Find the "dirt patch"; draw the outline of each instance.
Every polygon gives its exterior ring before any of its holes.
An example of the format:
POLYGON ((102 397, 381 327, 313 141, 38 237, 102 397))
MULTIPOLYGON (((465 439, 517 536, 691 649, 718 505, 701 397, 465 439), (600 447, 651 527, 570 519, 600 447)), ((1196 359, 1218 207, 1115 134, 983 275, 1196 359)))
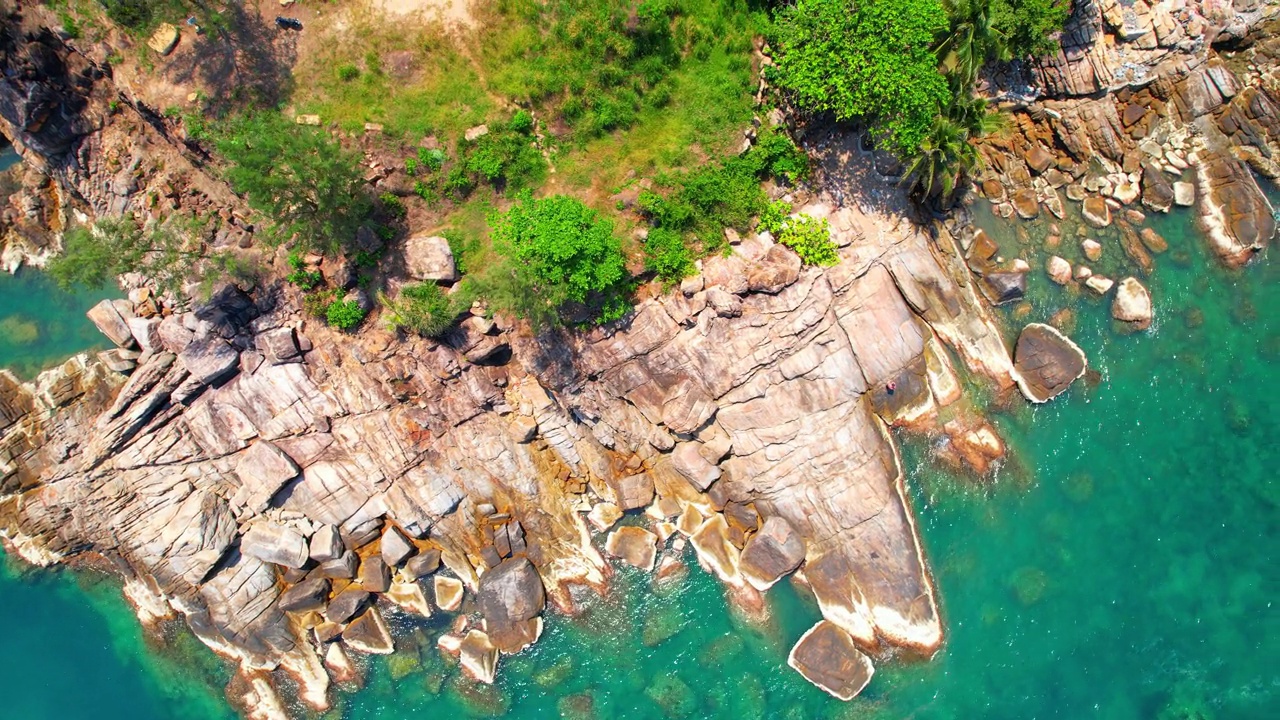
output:
POLYGON ((393 16, 406 16, 421 14, 427 19, 436 20, 446 25, 459 25, 472 28, 475 24, 475 19, 471 13, 471 0, 373 0, 373 7, 393 16))

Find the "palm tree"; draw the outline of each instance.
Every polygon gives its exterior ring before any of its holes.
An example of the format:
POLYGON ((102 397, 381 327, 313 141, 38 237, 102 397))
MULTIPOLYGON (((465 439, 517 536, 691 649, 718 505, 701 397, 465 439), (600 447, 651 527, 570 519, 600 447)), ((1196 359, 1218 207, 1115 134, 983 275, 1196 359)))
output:
POLYGON ((941 209, 948 207, 959 197, 957 192, 982 162, 982 156, 972 141, 1003 128, 1005 121, 1004 116, 988 110, 986 100, 966 94, 949 103, 947 108, 935 118, 928 134, 921 144, 916 154, 906 160, 904 182, 910 183, 912 196, 919 202, 941 209))
POLYGON ((951 33, 938 45, 937 54, 941 70, 952 82, 954 90, 966 90, 974 84, 981 69, 987 62, 1009 60, 1011 56, 1005 35, 994 26, 989 0, 944 0, 943 4, 951 21, 952 27, 951 33))

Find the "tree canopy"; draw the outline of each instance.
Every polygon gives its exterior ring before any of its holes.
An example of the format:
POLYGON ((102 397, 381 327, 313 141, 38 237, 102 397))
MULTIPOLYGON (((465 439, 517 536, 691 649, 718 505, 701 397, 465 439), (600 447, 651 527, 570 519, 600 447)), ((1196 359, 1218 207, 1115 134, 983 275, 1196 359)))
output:
POLYGON ((364 189, 364 182, 356 153, 347 150, 322 130, 292 123, 278 113, 263 112, 236 116, 216 131, 216 147, 229 164, 226 174, 234 189, 246 195, 250 206, 273 221, 278 241, 334 254, 354 238, 357 228, 368 218, 372 205, 364 189))
POLYGON ((63 252, 51 260, 47 269, 51 277, 64 289, 74 286, 101 287, 123 274, 133 272, 140 273, 154 282, 159 292, 171 292, 180 297, 183 283, 195 275, 195 267, 201 257, 198 222, 190 218, 177 216, 165 223, 140 228, 131 217, 104 218, 92 226, 78 226, 66 231, 63 240, 63 252))
POLYGON ((1059 44, 1050 36, 1061 29, 1071 13, 1071 0, 990 0, 990 11, 993 27, 1003 35, 1008 52, 1014 57, 1050 55, 1056 53, 1059 44))
POLYGON ((613 234, 613 224, 575 198, 559 195, 536 199, 526 191, 508 211, 492 218, 492 237, 494 248, 510 262, 501 272, 515 281, 515 291, 502 295, 514 301, 506 309, 539 323, 556 323, 568 305, 576 304, 587 308, 595 321, 604 322, 620 318, 628 308, 626 295, 628 275, 619 239, 613 234))
POLYGON ((799 0, 778 15, 776 44, 779 52, 776 80, 780 86, 794 94, 801 105, 813 110, 831 111, 839 120, 872 119, 891 149, 902 154, 918 146, 950 93, 945 79, 938 71, 934 45, 950 26, 940 0, 864 0, 851 6, 849 0, 799 0))

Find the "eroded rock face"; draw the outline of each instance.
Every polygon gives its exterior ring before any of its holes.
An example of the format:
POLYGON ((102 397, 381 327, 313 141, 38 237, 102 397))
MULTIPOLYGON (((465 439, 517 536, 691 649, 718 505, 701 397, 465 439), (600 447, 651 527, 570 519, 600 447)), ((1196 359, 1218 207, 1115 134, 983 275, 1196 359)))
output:
POLYGON ((1228 265, 1237 267, 1245 264, 1267 246, 1276 233, 1276 223, 1273 208, 1247 167, 1234 157, 1226 153, 1205 151, 1196 169, 1200 191, 1199 204, 1201 222, 1218 257, 1228 265))
POLYGON ((805 558, 805 542, 787 521, 780 517, 768 517, 759 532, 751 536, 744 547, 741 557, 741 570, 746 580, 759 590, 766 590, 784 576, 798 568, 805 558))
POLYGON ((1054 327, 1046 324, 1033 323, 1026 326, 1020 334, 1014 351, 1014 360, 1019 388, 1028 399, 1036 403, 1043 403, 1066 391, 1074 381, 1083 375, 1087 366, 1086 356, 1078 346, 1054 327))

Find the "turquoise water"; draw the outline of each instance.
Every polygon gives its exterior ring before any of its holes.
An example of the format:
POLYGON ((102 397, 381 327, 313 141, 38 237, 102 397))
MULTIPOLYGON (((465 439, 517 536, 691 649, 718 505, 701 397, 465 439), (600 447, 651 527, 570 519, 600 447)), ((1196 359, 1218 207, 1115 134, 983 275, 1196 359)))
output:
POLYGON ((24 268, 14 277, 0 271, 0 367, 11 368, 21 379, 31 379, 43 369, 60 363, 75 353, 85 350, 107 348, 110 344, 85 317, 85 312, 102 299, 120 295, 117 289, 79 289, 70 293, 61 292, 45 273, 24 268))
MULTIPOLYGON (((1209 258, 1185 213, 1153 222, 1172 246, 1149 279, 1158 319, 1150 332, 1126 336, 1113 331, 1106 302, 1058 288, 1034 272, 1030 308, 1009 325, 1047 318, 1067 304, 1077 309, 1072 336, 1088 352, 1094 373, 1047 407, 995 400, 991 413, 1015 456, 991 482, 955 476, 930 459, 928 439, 906 439, 904 455, 926 548, 935 571, 950 639, 931 663, 908 658, 884 663, 865 695, 848 704, 831 700, 784 666, 787 649, 819 615, 809 599, 784 582, 770 592, 771 616, 763 625, 736 617, 720 587, 691 560, 688 580, 656 593, 639 573, 620 572, 614 592, 576 619, 552 618, 543 639, 530 652, 505 660, 494 688, 472 686, 433 646, 442 621, 395 620, 404 633, 400 654, 366 663, 362 691, 338 695, 332 718, 484 717, 987 718, 1264 718, 1280 705, 1280 616, 1271 605, 1280 587, 1276 470, 1280 424, 1275 387, 1280 378, 1280 283, 1275 264, 1263 262, 1238 273, 1221 269, 1209 258)), ((99 585, 87 594, 65 575, 39 572, 21 580, 0 574, 0 603, 23 622, 18 640, 4 635, 0 647, 32 659, 31 672, 0 674, 0 696, 31 709, 15 718, 225 718, 216 701, 222 672, 182 634, 146 644, 123 603, 99 585), (86 705, 39 678, 78 678, 92 674, 113 678, 104 700, 86 705)))

